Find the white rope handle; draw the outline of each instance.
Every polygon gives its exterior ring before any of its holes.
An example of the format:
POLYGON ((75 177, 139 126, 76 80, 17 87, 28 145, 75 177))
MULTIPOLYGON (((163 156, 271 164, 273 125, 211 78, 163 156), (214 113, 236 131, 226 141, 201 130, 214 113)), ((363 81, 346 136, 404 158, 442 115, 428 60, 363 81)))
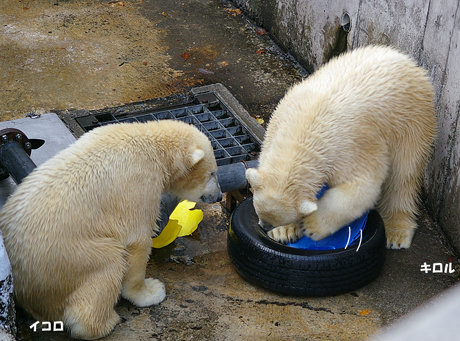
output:
POLYGON ((361 229, 360 232, 360 239, 358 247, 356 251, 357 253, 361 245, 362 239, 362 233, 363 229, 361 229))
POLYGON ((348 246, 350 241, 351 235, 351 226, 348 226, 349 230, 349 234, 348 238, 347 243, 344 249, 347 249, 348 246))

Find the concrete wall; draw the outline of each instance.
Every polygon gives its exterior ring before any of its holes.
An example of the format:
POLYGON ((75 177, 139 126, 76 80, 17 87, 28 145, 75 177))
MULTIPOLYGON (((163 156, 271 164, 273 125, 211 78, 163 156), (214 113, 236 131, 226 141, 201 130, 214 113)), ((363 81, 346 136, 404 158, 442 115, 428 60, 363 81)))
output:
POLYGON ((422 66, 428 70, 436 91, 436 107, 439 120, 439 133, 431 162, 426 172, 425 187, 425 195, 426 205, 431 215, 460 252, 460 141, 458 132, 460 111, 460 0, 437 1, 431 0, 351 0, 347 1, 331 0, 233 0, 251 18, 266 28, 279 45, 293 54, 306 68, 309 72, 313 72, 333 56, 341 52, 370 44, 381 44, 392 45, 409 54, 422 66), (347 32, 342 25, 347 16, 351 19, 351 25, 347 32))

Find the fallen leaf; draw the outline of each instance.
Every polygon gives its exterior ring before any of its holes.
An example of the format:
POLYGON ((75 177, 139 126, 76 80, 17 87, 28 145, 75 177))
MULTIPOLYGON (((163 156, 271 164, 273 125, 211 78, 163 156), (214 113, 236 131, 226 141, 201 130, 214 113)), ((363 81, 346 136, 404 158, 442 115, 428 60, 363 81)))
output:
POLYGON ((227 66, 230 64, 228 62, 224 61, 223 61, 221 65, 223 66, 227 66))
POLYGON ((28 10, 30 8, 26 7, 23 7, 23 10, 28 10))
POLYGON ((243 14, 241 13, 243 12, 239 9, 237 8, 235 9, 231 8, 227 10, 229 11, 228 12, 232 14, 234 16, 243 14))
POLYGON ((257 122, 262 125, 264 123, 264 119, 260 118, 256 118, 257 122))
POLYGON ((361 314, 359 315, 366 316, 368 315, 373 311, 369 309, 364 309, 366 310, 363 310, 359 312, 361 314))
POLYGON ((119 6, 124 6, 125 4, 124 2, 120 1, 111 1, 107 4, 109 4, 113 7, 118 5, 119 6))
POLYGON ((214 74, 214 72, 210 70, 202 68, 198 68, 198 70, 197 68, 198 72, 205 74, 214 74))
POLYGON ((143 64, 145 67, 148 63, 149 62, 143 62, 143 64))
POLYGON ((266 34, 266 30, 263 28, 261 28, 259 27, 256 32, 256 33, 258 36, 262 36, 266 34))
POLYGON ((162 12, 161 15, 164 15, 162 16, 166 17, 166 13, 164 12, 162 12))
POLYGON ((255 52, 258 54, 262 54, 266 53, 266 50, 264 49, 260 49, 255 52))
POLYGON ((191 56, 187 53, 182 53, 181 55, 181 59, 182 57, 185 61, 189 59, 190 57, 191 56))

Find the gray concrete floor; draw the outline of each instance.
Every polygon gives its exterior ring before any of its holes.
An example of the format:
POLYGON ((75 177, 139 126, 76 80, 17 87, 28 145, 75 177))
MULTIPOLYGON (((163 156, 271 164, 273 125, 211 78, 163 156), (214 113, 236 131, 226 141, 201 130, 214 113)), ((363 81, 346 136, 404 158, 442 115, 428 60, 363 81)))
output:
MULTIPOLYGON (((2 121, 23 117, 29 112, 57 112, 64 118, 69 111, 82 109, 91 110, 185 93, 193 87, 218 82, 226 86, 251 115, 268 121, 271 112, 288 87, 306 75, 298 65, 271 42, 268 35, 257 36, 257 28, 228 3, 215 0, 189 0, 175 1, 139 0, 115 1, 3 0, 0 5, 0 117, 2 121)), ((181 238, 163 249, 153 251, 146 274, 164 281, 168 297, 160 305, 148 308, 138 308, 121 299, 116 309, 124 319, 106 340, 365 340, 377 331, 458 281, 458 263, 450 248, 427 216, 422 211, 417 232, 410 250, 389 251, 383 271, 375 281, 355 292, 333 297, 319 298, 280 296, 249 284, 236 273, 225 250, 229 214, 219 205, 201 205, 206 219, 191 237, 181 238), (453 261, 457 271, 453 274, 426 274, 420 271, 423 262, 444 264, 453 261)), ((52 332, 32 332, 28 326, 35 322, 20 312, 18 321, 22 340, 69 340, 67 334, 52 332)))

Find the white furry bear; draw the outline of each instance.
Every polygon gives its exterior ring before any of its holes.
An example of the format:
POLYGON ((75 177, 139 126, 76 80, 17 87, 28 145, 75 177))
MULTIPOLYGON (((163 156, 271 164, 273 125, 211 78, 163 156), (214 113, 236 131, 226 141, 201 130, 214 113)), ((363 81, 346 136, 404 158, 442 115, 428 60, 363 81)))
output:
POLYGON ((262 148, 258 169, 247 169, 246 176, 254 191, 254 207, 262 225, 267 231, 276 226, 268 235, 279 242, 295 241, 304 234, 315 240, 319 240, 335 232, 341 227, 357 218, 370 209, 376 206, 384 221, 388 248, 409 248, 416 226, 417 202, 426 164, 429 158, 436 131, 436 121, 433 105, 433 90, 425 71, 406 56, 389 47, 369 46, 342 55, 332 60, 302 82, 292 87, 278 105, 271 118, 262 148), (317 201, 315 195, 325 182, 331 188, 317 201))
POLYGON ((199 202, 213 202, 221 200, 222 195, 217 179, 217 167, 210 140, 196 128, 185 123, 173 121, 115 124, 98 128, 84 135, 72 145, 37 168, 27 176, 8 200, 0 213, 0 227, 3 233, 6 249, 11 261, 14 280, 14 291, 17 301, 39 321, 63 321, 73 338, 94 339, 106 336, 120 320, 114 308, 120 295, 137 306, 142 307, 160 303, 165 297, 164 285, 157 279, 145 279, 146 265, 149 258, 153 231, 157 230, 156 221, 162 192, 169 191, 181 198, 199 202))

